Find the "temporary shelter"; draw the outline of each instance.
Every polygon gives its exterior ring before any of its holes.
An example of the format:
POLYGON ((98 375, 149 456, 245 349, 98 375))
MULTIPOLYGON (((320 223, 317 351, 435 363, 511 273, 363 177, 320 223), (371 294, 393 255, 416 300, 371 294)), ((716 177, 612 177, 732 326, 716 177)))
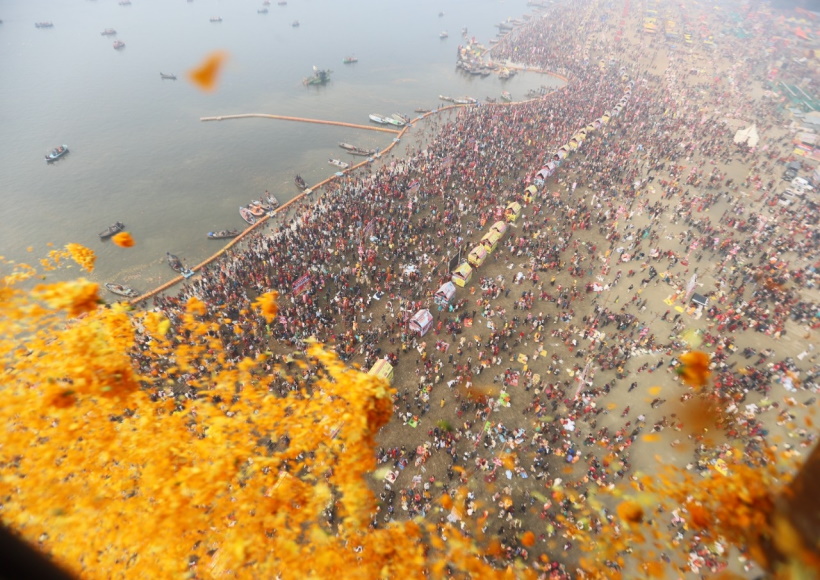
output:
POLYGON ((463 287, 471 280, 473 269, 468 262, 462 262, 452 273, 452 282, 458 286, 463 287))
POLYGON ((479 244, 471 250, 469 254, 467 259, 470 265, 476 268, 480 267, 484 262, 489 254, 487 250, 483 245, 479 244))
POLYGON ((380 377, 391 383, 394 375, 394 370, 392 365, 385 359, 378 359, 368 372, 368 374, 380 377))
POLYGON ((511 223, 517 220, 521 213, 522 209, 521 205, 517 202, 511 202, 505 209, 505 220, 511 223))
POLYGON ((455 285, 451 282, 447 282, 438 289, 434 295, 434 300, 438 305, 445 306, 451 301, 455 294, 456 290, 455 285))
POLYGON ((433 317, 429 310, 425 309, 422 309, 415 314, 410 320, 408 324, 411 331, 418 332, 422 337, 429 331, 433 324, 433 317))

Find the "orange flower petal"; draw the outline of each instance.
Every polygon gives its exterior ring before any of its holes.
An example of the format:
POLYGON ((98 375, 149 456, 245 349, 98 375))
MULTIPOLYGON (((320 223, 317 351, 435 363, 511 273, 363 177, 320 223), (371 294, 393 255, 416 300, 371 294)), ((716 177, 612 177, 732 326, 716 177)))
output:
POLYGON ((206 91, 211 91, 215 90, 221 69, 227 57, 226 53, 219 51, 210 54, 205 59, 198 67, 189 72, 189 79, 200 89, 206 91))
POLYGON ((118 246, 126 248, 132 247, 136 244, 130 233, 126 232, 121 232, 112 237, 112 242, 118 246))

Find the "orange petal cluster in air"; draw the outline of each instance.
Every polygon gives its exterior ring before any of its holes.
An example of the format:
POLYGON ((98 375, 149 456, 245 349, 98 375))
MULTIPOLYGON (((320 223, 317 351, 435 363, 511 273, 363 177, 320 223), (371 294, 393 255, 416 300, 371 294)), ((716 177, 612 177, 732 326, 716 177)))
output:
POLYGON ((710 359, 709 355, 701 351, 690 351, 680 356, 679 360, 681 364, 676 371, 679 374, 686 384, 696 387, 701 387, 706 384, 711 374, 709 369, 710 359))
POLYGON ((86 247, 75 243, 70 243, 66 245, 66 249, 74 261, 89 272, 93 272, 96 257, 93 251, 86 247))
POLYGON ((129 248, 134 246, 135 242, 132 236, 127 232, 121 232, 112 237, 112 242, 119 247, 129 248))
POLYGON ((277 300, 279 295, 277 291, 270 291, 259 296, 253 305, 265 319, 268 324, 273 322, 278 312, 277 300))
POLYGON ((189 72, 189 79, 200 89, 206 91, 212 91, 216 89, 220 73, 228 54, 219 50, 208 55, 200 65, 189 72))

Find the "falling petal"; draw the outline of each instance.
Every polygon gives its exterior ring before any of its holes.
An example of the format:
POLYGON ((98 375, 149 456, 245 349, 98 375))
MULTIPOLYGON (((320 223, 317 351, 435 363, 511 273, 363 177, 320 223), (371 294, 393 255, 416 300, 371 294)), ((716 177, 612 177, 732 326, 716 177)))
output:
POLYGON ((207 56, 199 66, 189 72, 189 79, 200 89, 206 91, 211 91, 215 90, 222 67, 227 57, 227 53, 220 51, 216 51, 207 56))

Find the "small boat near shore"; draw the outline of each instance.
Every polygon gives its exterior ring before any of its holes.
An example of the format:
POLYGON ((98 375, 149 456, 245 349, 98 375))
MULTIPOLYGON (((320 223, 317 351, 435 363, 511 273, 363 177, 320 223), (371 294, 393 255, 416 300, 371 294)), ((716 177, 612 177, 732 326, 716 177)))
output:
POLYGON ((346 64, 350 64, 358 62, 358 58, 357 58, 353 56, 349 56, 344 58, 343 63, 346 64))
POLYGON ((394 117, 385 117, 384 119, 386 123, 397 127, 402 127, 406 125, 407 124, 403 121, 394 117))
POLYGON ((51 163, 55 161, 68 154, 69 150, 67 145, 64 144, 52 150, 52 151, 45 155, 45 160, 47 163, 51 163))
POLYGON ((214 240, 232 238, 238 236, 240 232, 234 229, 235 230, 221 230, 213 232, 208 232, 207 237, 214 240))
POLYGON ((403 114, 399 113, 395 113, 391 115, 394 119, 399 120, 406 124, 410 121, 409 117, 403 114))
POLYGON ((261 9, 257 9, 257 13, 260 14, 268 14, 269 11, 268 8, 263 8, 261 9))
POLYGON ((115 40, 113 44, 113 48, 117 50, 119 50, 125 47, 126 46, 124 42, 119 40, 115 40))
POLYGON ((247 207, 250 213, 256 218, 261 218, 266 214, 266 210, 262 206, 261 201, 252 201, 247 207))
POLYGON ((439 99, 448 102, 453 102, 456 100, 453 98, 448 96, 440 95, 439 94, 439 99))
POLYGON ((336 159, 332 158, 328 160, 328 163, 334 166, 338 167, 342 169, 346 169, 350 167, 349 163, 336 159))
POLYGON ((386 118, 380 115, 372 114, 370 114, 369 117, 370 121, 374 122, 378 124, 388 124, 388 122, 386 118))
POLYGON ((377 150, 373 149, 367 150, 344 142, 340 142, 339 146, 344 149, 349 153, 353 155, 367 156, 371 156, 377 154, 377 150))
POLYGON ((439 35, 440 39, 443 39, 441 40, 448 38, 448 34, 446 31, 442 31, 439 35))
POLYGON ((166 80, 177 80, 177 77, 173 74, 167 74, 160 72, 161 79, 166 80))
POLYGON ((506 102, 508 102, 512 101, 512 97, 508 91, 503 91, 501 94, 501 99, 506 102))
POLYGON ((103 283, 106 289, 114 294, 125 297, 130 298, 136 298, 140 295, 139 292, 127 286, 113 283, 103 283))
POLYGON ((257 222, 257 218, 252 214, 248 208, 244 206, 240 206, 239 211, 240 215, 247 223, 252 225, 257 222))
POLYGON ((432 110, 424 108, 423 108, 418 108, 414 109, 414 112, 422 114, 428 113, 432 110))
POLYGON ((113 224, 98 234, 101 239, 106 239, 123 230, 126 226, 121 222, 118 221, 113 224))
POLYGON ((185 267, 182 262, 177 256, 170 253, 171 252, 166 252, 166 256, 169 266, 175 271, 182 275, 183 277, 188 278, 194 275, 194 271, 185 267))
POLYGON ((299 175, 296 175, 294 180, 296 185, 300 190, 304 191, 307 187, 305 180, 299 175))
POLYGON ((112 28, 105 28, 101 33, 102 36, 111 36, 116 35, 116 30, 112 28))

